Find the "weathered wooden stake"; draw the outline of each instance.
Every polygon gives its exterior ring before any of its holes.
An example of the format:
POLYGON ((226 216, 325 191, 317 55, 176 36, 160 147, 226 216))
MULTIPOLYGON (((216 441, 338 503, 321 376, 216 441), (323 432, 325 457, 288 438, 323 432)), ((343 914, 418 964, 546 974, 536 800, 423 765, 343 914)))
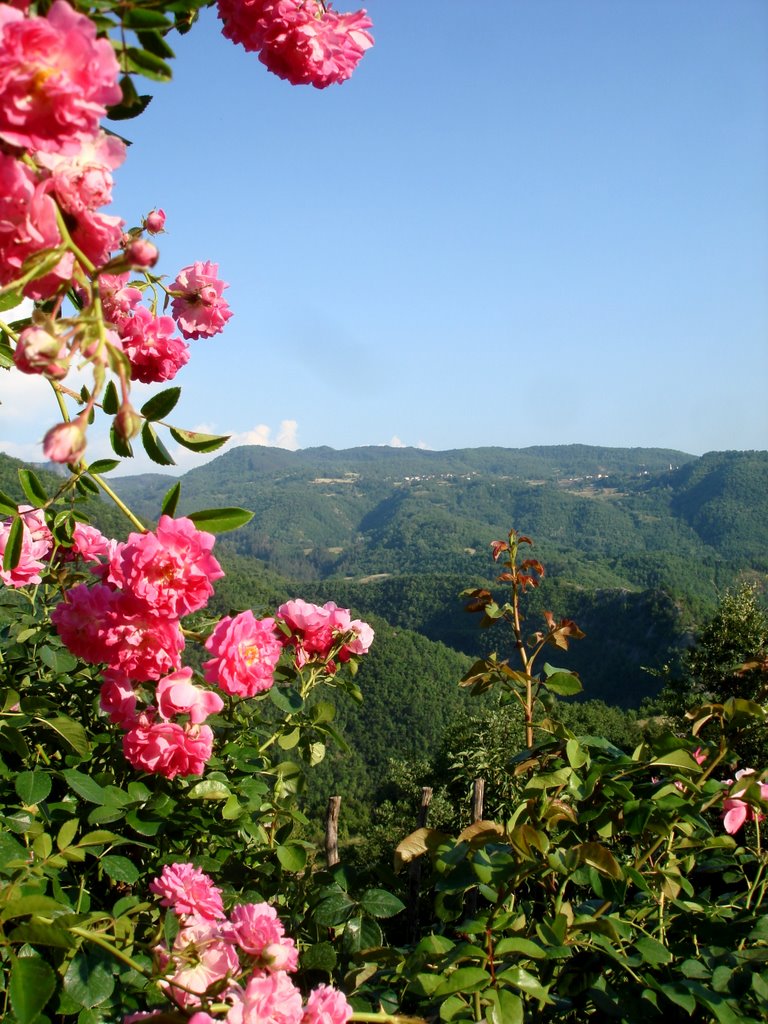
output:
POLYGON ((341 796, 331 796, 329 799, 326 817, 325 834, 325 845, 327 865, 330 867, 339 863, 338 844, 338 825, 341 800, 341 796))
POLYGON ((484 807, 484 792, 485 780, 482 778, 476 778, 473 783, 472 802, 472 822, 474 823, 483 819, 484 807))

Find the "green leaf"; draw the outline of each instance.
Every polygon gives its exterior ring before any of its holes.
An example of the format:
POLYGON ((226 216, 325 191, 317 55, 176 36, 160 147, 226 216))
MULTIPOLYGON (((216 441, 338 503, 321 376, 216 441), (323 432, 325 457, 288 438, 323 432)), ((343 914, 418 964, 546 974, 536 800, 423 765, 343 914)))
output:
POLYGON ((112 416, 116 415, 119 409, 120 403, 117 390, 114 381, 110 380, 105 389, 102 400, 102 407, 104 412, 108 415, 112 416))
POLYGON ((103 475, 115 469, 121 464, 118 460, 110 459, 101 459, 89 464, 88 471, 93 474, 103 475))
POLYGON ((339 892, 330 894, 320 901, 314 911, 313 918, 317 924, 331 927, 341 924, 350 917, 355 908, 355 904, 346 893, 339 892))
POLYGON ((176 465, 170 454, 152 426, 149 422, 145 422, 141 434, 142 443, 147 454, 152 461, 162 466, 176 465))
POLYGON ((171 387, 151 397, 141 408, 140 412, 146 419, 154 421, 162 419, 171 412, 178 402, 181 392, 181 387, 171 387))
POLYGON ((214 533, 224 532, 238 528, 248 523, 253 517, 254 513, 238 507, 204 510, 191 513, 187 517, 192 520, 199 529, 214 533))
POLYGON ((74 769, 65 769, 61 773, 70 788, 79 796, 88 802, 104 806, 108 801, 106 791, 91 777, 74 769))
POLYGON ((114 990, 115 979, 112 970, 113 964, 107 954, 90 948, 80 950, 72 960, 66 972, 63 983, 65 992, 77 1005, 90 1009, 106 1001, 114 990))
POLYGON ((63 648, 54 648, 44 645, 38 650, 38 655, 43 664, 50 668, 58 675, 64 675, 74 670, 78 664, 78 660, 67 650, 63 648))
POLYGON ((10 528, 3 557, 3 571, 11 571, 16 568, 19 563, 22 550, 24 535, 24 525, 21 517, 16 513, 10 528))
POLYGON ((499 989, 491 992, 492 1003, 486 1016, 487 1024, 524 1024, 524 1010, 522 1001, 519 996, 505 989, 499 989))
POLYGON ((645 962, 655 965, 669 963, 673 960, 673 955, 663 944, 648 936, 642 936, 635 941, 635 947, 645 962))
POLYGON ((622 869, 611 852, 607 848, 596 842, 588 842, 570 848, 569 855, 575 855, 578 863, 588 865, 606 876, 619 880, 623 878, 622 869))
POLYGON ((122 436, 118 434, 113 425, 110 429, 110 443, 112 448, 116 454, 124 458, 133 457, 133 450, 130 442, 125 440, 122 436))
POLYGON ((37 720, 54 731, 78 754, 84 757, 90 752, 90 746, 85 729, 77 722, 66 716, 59 716, 52 719, 47 719, 40 717, 36 717, 37 720))
POLYGON ((187 793, 188 800, 227 800, 231 795, 231 791, 224 783, 214 780, 203 780, 194 785, 187 793))
POLYGON ((434 992, 434 998, 444 997, 456 993, 469 993, 487 987, 491 981, 489 974, 483 969, 476 967, 460 967, 447 977, 443 981, 434 992))
POLYGON ((12 943, 28 943, 34 946, 48 946, 63 949, 75 949, 78 942, 67 929, 55 923, 44 923, 33 921, 19 925, 10 932, 9 938, 12 943))
POLYGON ((56 841, 59 851, 63 851, 71 845, 79 826, 79 819, 73 818, 63 823, 58 833, 56 841))
POLYGON ((25 494, 31 503, 37 507, 43 507, 48 501, 48 495, 41 481, 33 471, 28 469, 18 469, 18 475, 21 486, 25 494))
POLYGON ((142 113, 153 99, 151 95, 139 95, 133 83, 131 76, 126 74, 120 79, 120 83, 123 95, 121 102, 107 108, 107 117, 111 120, 125 120, 133 118, 142 113))
POLYGON ((320 942, 302 949, 301 958, 302 970, 307 971, 315 970, 331 974, 337 963, 337 956, 332 944, 328 942, 320 942))
POLYGON ((510 953, 518 953, 526 957, 533 959, 541 959, 547 957, 547 952, 538 944, 528 939, 520 937, 508 937, 500 940, 494 947, 495 955, 500 956, 506 955, 510 953))
POLYGON ((10 1002, 18 1024, 32 1024, 39 1016, 55 989, 56 979, 52 968, 44 961, 36 956, 16 958, 12 956, 11 961, 12 965, 9 986, 10 1002))
POLYGON ((543 680, 543 686, 551 692, 559 696, 572 696, 582 691, 583 687, 581 681, 575 674, 564 671, 558 671, 543 680))
POLYGON ((171 427, 170 432, 173 438, 184 447, 192 451, 200 453, 206 453, 214 451, 221 447, 229 440, 231 435, 213 435, 171 427))
POLYGON ((6 516, 12 516, 16 515, 18 510, 17 503, 2 491, 0 491, 0 513, 6 516))
POLYGON ((143 49, 144 49, 163 59, 173 59, 175 56, 175 52, 168 44, 162 34, 158 31, 141 30, 137 32, 137 38, 143 49))
POLYGON ((172 71, 169 65, 163 60, 150 52, 134 47, 129 47, 123 52, 125 62, 128 70, 136 71, 151 80, 161 82, 170 81, 172 77, 172 71))
POLYGON ((497 979, 508 983, 534 997, 548 1003, 552 1002, 548 995, 548 989, 541 985, 540 980, 520 966, 514 966, 497 975, 497 979))
POLYGON ((23 298, 23 294, 20 292, 15 292, 11 291, 0 295, 0 312, 12 310, 21 305, 23 298))
POLYGON ((144 29, 159 29, 167 31, 172 27, 170 23, 164 15, 159 12, 135 7, 129 9, 122 14, 122 23, 125 28, 137 30, 144 29))
POLYGON ((386 890, 375 888, 365 891, 361 899, 361 906, 365 912, 376 918, 386 918, 394 916, 405 909, 405 904, 398 898, 386 890))
POLYGON ((287 714, 293 714, 298 712, 303 708, 304 702, 297 690, 290 687, 272 686, 268 692, 271 701, 281 710, 287 714))
MULTIPOLYGON (((291 843, 277 847, 277 857, 281 865, 286 871, 296 873, 303 871, 307 862, 307 852, 304 847, 294 843, 291 843)), ((302 964, 304 964, 304 960, 302 955, 302 964)))
POLYGON ((1 920, 12 920, 16 918, 37 914, 53 917, 59 915, 68 909, 67 907, 51 897, 42 895, 28 895, 12 900, 3 907, 0 916, 1 920))
POLYGON ((163 500, 161 507, 161 515, 166 515, 170 517, 174 516, 177 508, 181 492, 181 482, 177 481, 167 492, 163 500))
POLYGON ((688 751, 678 748, 667 753, 653 760, 651 764, 655 766, 663 766, 683 768, 694 772, 700 774, 703 769, 695 760, 688 751))
POLYGON ((42 771, 22 772, 16 777, 15 784, 16 792, 22 802, 28 806, 33 806, 46 799, 50 793, 52 786, 50 775, 42 771))
POLYGON ((107 876, 114 881, 123 882, 129 884, 134 884, 140 879, 140 871, 127 857, 113 854, 108 854, 101 857, 99 862, 107 876))

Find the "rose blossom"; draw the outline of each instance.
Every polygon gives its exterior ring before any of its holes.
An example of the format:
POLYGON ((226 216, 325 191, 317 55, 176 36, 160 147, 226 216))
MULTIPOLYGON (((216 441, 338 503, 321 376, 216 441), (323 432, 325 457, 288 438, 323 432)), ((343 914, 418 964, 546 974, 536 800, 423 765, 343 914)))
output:
POLYGON ((191 340, 211 336, 221 332, 232 315, 227 303, 222 297, 223 290, 229 286, 218 278, 218 264, 198 261, 182 269, 169 289, 173 293, 182 293, 175 296, 172 303, 172 313, 183 336, 191 340))
POLYGON ((104 274, 99 276, 99 288, 106 319, 118 327, 126 321, 141 302, 143 295, 141 290, 128 284, 129 278, 128 272, 121 275, 104 274))
POLYGON ((156 688, 156 698, 160 714, 167 719, 180 714, 188 714, 192 725, 202 724, 209 715, 218 713, 224 706, 221 698, 216 693, 191 684, 192 668, 183 668, 159 681, 156 688))
POLYGON ((274 908, 266 903, 237 904, 230 913, 230 935, 239 947, 249 955, 258 958, 262 957, 267 947, 284 942, 284 928, 274 908))
POLYGON ((148 214, 144 221, 144 226, 147 231, 152 234, 157 234, 163 231, 165 226, 166 216, 163 209, 155 209, 148 214))
POLYGON ((137 723, 123 735, 123 750, 126 758, 136 769, 155 774, 160 774, 171 780, 177 776, 201 775, 212 753, 213 743, 213 733, 207 725, 182 727, 176 723, 151 721, 149 715, 140 715, 137 723))
POLYGON ((90 524, 80 522, 76 522, 73 531, 72 552, 87 562, 91 562, 101 564, 99 560, 103 557, 108 557, 112 549, 114 542, 107 538, 95 527, 90 524))
POLYGON ((35 151, 76 153, 83 142, 96 134, 99 119, 106 113, 106 106, 120 102, 122 94, 118 81, 120 69, 110 41, 105 38, 97 39, 95 25, 87 16, 78 13, 64 0, 56 0, 45 18, 25 15, 5 4, 0 5, 0 138, 11 145, 35 151))
POLYGON ((301 995, 285 972, 274 973, 255 971, 249 979, 243 997, 241 1016, 233 1016, 233 1021, 240 1021, 244 1024, 300 1024, 303 1013, 301 995))
POLYGON ((205 679, 217 685, 228 694, 250 697, 271 687, 274 680, 274 672, 281 653, 282 647, 274 631, 274 619, 266 618, 258 621, 249 609, 233 617, 223 617, 205 644, 206 649, 213 653, 214 657, 203 664, 205 679))
POLYGON ((13 569, 7 570, 2 569, 2 563, 13 519, 7 519, 0 523, 0 578, 7 587, 18 588, 32 584, 37 584, 42 581, 41 572, 45 567, 43 559, 47 557, 52 545, 51 535, 40 513, 25 506, 19 506, 22 522, 22 540, 19 561, 13 569))
POLYGON ((43 439, 43 453, 51 462, 74 464, 82 458, 86 448, 86 440, 84 424, 79 416, 76 420, 55 425, 47 431, 43 439))
POLYGON ((162 985, 178 1005, 185 1007, 199 1006, 202 997, 213 984, 238 973, 239 963, 237 953, 229 943, 220 939, 217 927, 209 921, 194 921, 179 932, 174 943, 174 953, 178 950, 178 957, 172 955, 171 960, 181 965, 162 985))
POLYGON ((216 887, 210 877, 191 863, 174 863, 163 867, 160 876, 149 884, 149 890, 161 897, 161 906, 172 908, 178 916, 195 916, 211 921, 224 918, 221 890, 216 887))
POLYGON ((136 711, 137 697, 133 686, 125 673, 114 670, 107 670, 104 674, 104 679, 100 691, 100 707, 108 716, 111 721, 125 729, 132 727, 136 722, 138 717, 136 711))
POLYGON ((17 368, 27 374, 42 374, 50 379, 61 380, 67 375, 69 368, 69 351, 66 341, 41 327, 32 326, 25 329, 20 333, 14 354, 14 361, 17 368))
POLYGON ((126 246, 125 253, 132 266, 138 268, 148 268, 152 267, 157 263, 159 256, 159 252, 156 246, 151 242, 142 238, 135 238, 126 246))
POLYGON ((188 346, 174 333, 175 327, 173 319, 167 316, 154 317, 146 307, 138 306, 133 311, 133 315, 118 324, 123 349, 131 364, 133 378, 144 383, 157 383, 173 379, 177 373, 189 360, 188 346))
POLYGON ((80 215, 85 211, 108 205, 112 200, 113 177, 111 172, 124 162, 126 151, 125 144, 118 138, 101 131, 95 138, 84 142, 77 151, 69 155, 58 153, 37 153, 36 162, 51 173, 50 182, 61 209, 74 216, 80 215))
MULTIPOLYGON (((726 831, 732 835, 738 832, 747 821, 758 820, 762 818, 762 814, 737 795, 730 795, 723 800, 723 824, 726 831)), ((746 777, 746 784, 735 791, 742 794, 750 781, 748 777, 755 774, 754 769, 744 769, 736 772, 736 781, 746 777)), ((768 783, 758 783, 762 800, 768 801, 768 783)), ((729 784, 732 780, 726 780, 729 784)))
POLYGON ((210 553, 216 539, 212 534, 198 530, 192 521, 185 517, 174 519, 166 515, 161 515, 156 530, 142 534, 133 533, 117 551, 110 564, 110 580, 142 602, 158 612, 179 618, 204 607, 213 592, 212 582, 224 575, 218 562, 210 553))
MULTIPOLYGON (((55 204, 32 170, 13 157, 0 151, 0 286, 7 284, 17 276, 24 261, 34 254, 59 245, 61 240, 56 218, 55 204)), ((67 267, 62 265, 62 276, 51 282, 52 286, 48 294, 52 294, 58 284, 67 278, 73 262, 69 259, 67 267)), ((39 280, 34 291, 38 293, 40 286, 39 280)), ((0 4, 0 18, 4 8, 0 4)))
POLYGON ((341 992, 329 985, 321 984, 310 993, 307 1001, 302 1020, 302 1024, 346 1024, 354 1010, 341 992))

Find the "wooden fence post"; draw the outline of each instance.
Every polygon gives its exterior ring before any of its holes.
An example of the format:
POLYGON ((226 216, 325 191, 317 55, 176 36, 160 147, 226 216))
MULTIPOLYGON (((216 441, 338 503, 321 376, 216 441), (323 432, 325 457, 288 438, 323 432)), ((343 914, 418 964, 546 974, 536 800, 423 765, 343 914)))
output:
POLYGON ((341 796, 330 796, 328 803, 325 828, 325 846, 327 865, 331 867, 339 863, 338 844, 338 825, 341 800, 341 796))
POLYGON ((483 819, 484 807, 484 792, 485 780, 482 778, 476 778, 473 783, 472 800, 472 822, 474 823, 483 819))
MULTIPOLYGON (((418 905, 421 871, 421 859, 417 858, 409 864, 409 895, 407 912, 408 916, 408 930, 411 941, 415 942, 418 937, 418 905)), ((417 829, 426 827, 429 808, 433 793, 432 787, 423 787, 421 793, 421 801, 417 819, 417 829)))

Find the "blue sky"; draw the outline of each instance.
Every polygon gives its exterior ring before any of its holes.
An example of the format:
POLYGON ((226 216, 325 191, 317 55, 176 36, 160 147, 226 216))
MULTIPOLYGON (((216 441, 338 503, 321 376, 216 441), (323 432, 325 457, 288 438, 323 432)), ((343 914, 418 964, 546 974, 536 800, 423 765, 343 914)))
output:
MULTIPOLYGON (((168 213, 159 269, 171 276, 196 258, 218 261, 235 315, 219 338, 192 342, 192 359, 176 380, 184 389, 174 422, 236 435, 236 440, 304 447, 394 443, 443 448, 573 443, 677 448, 690 452, 768 447, 768 5, 762 0, 491 0, 481 5, 445 0, 368 0, 376 42, 349 83, 322 91, 292 87, 267 73, 256 57, 224 40, 210 10, 188 36, 176 39, 175 82, 150 88, 156 95, 144 117, 118 126, 135 142, 117 176, 115 209, 132 224, 155 205, 168 213)), ((56 417, 25 394, 14 404, 0 393, 0 448, 22 456, 56 417)))

